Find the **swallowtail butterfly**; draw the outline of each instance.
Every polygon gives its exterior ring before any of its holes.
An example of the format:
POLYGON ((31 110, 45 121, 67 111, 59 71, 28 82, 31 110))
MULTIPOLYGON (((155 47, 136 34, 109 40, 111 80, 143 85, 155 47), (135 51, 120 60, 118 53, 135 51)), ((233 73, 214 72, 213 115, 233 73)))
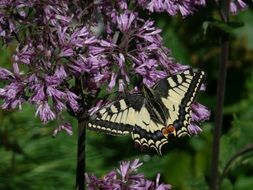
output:
POLYGON ((161 154, 161 147, 168 142, 168 137, 171 135, 178 137, 186 135, 190 135, 188 128, 191 121, 191 108, 190 106, 194 100, 205 78, 205 73, 199 70, 187 69, 187 70, 161 80, 151 88, 144 86, 143 93, 139 93, 127 94, 122 97, 103 107, 91 116, 88 124, 88 128, 113 135, 122 135, 131 133, 133 140, 139 144, 153 148, 159 153, 161 154))

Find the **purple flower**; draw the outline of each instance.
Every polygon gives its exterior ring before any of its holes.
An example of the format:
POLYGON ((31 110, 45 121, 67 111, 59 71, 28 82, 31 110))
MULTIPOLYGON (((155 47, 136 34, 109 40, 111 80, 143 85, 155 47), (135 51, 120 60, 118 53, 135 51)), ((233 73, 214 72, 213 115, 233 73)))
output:
POLYGON ((121 175, 123 183, 124 182, 125 182, 129 176, 129 174, 136 170, 138 167, 142 165, 142 163, 137 163, 140 161, 138 159, 134 160, 131 164, 129 161, 123 161, 120 165, 120 169, 117 170, 120 175, 121 175))
POLYGON ((196 135, 200 133, 201 131, 202 133, 202 130, 199 126, 194 123, 190 123, 189 127, 188 128, 189 133, 192 135, 196 135))
POLYGON ((0 68, 0 79, 3 80, 9 80, 14 79, 14 77, 13 73, 6 69, 2 68, 0 68))
POLYGON ((47 86, 46 89, 47 95, 50 97, 61 99, 64 99, 66 96, 67 95, 63 92, 57 89, 54 85, 49 85, 51 86, 47 86))
POLYGON ((14 61, 17 62, 29 65, 30 64, 31 64, 33 58, 35 53, 34 51, 35 51, 32 43, 30 43, 26 45, 21 49, 18 49, 21 47, 17 47, 16 51, 18 52, 14 55, 14 61))
POLYGON ((77 111, 78 111, 80 107, 79 106, 78 101, 79 97, 74 93, 68 90, 65 91, 65 92, 67 96, 66 98, 67 102, 67 103, 71 108, 72 110, 76 112, 77 111))
POLYGON ((180 0, 182 1, 174 0, 137 0, 137 3, 142 7, 150 11, 151 12, 167 12, 168 14, 173 16, 177 14, 177 13, 181 13, 184 16, 186 16, 193 13, 196 9, 197 6, 201 5, 201 6, 205 5, 205 0, 180 0))
POLYGON ((66 109, 66 107, 65 102, 62 102, 64 101, 58 98, 54 98, 53 100, 54 106, 57 111, 61 111, 66 109))
POLYGON ((21 110, 21 105, 24 101, 23 95, 24 91, 23 92, 24 86, 24 84, 20 81, 13 81, 15 82, 11 82, 8 86, 7 84, 4 88, 0 88, 0 98, 3 98, 4 100, 4 102, 1 107, 3 108, 1 109, 14 109, 17 107, 19 107, 21 110))
MULTIPOLYGON (((241 10, 246 9, 248 7, 246 3, 245 4, 244 0, 231 0, 230 3, 230 4, 229 8, 231 13, 234 14, 241 10)), ((216 3, 218 4, 221 2, 217 0, 216 1, 216 3)))
POLYGON ((54 76, 60 79, 61 80, 62 80, 66 79, 68 75, 67 74, 65 69, 64 66, 61 65, 56 68, 54 76))
POLYGON ((110 91, 111 90, 114 88, 114 87, 116 83, 117 74, 116 73, 112 73, 110 82, 108 86, 110 91))
POLYGON ((93 175, 87 174, 88 173, 85 174, 87 186, 88 190, 104 189, 113 190, 164 190, 168 190, 172 189, 171 185, 165 184, 159 182, 160 178, 160 174, 158 174, 155 182, 149 180, 145 178, 144 174, 138 173, 137 174, 137 169, 143 164, 139 162, 138 158, 132 162, 126 161, 121 162, 120 167, 117 171, 113 170, 107 174, 105 176, 102 180, 93 175))
POLYGON ((196 102, 194 102, 191 106, 192 111, 191 114, 191 121, 189 127, 188 125, 188 130, 190 134, 195 135, 199 134, 202 130, 197 124, 198 123, 202 122, 206 120, 209 120, 210 115, 210 111, 204 106, 196 102))
POLYGON ((61 53, 60 51, 59 57, 69 57, 73 56, 74 52, 73 49, 72 49, 68 47, 64 47, 63 49, 62 47, 61 53))
POLYGON ((240 0, 232 0, 230 3, 230 11, 234 14, 238 12, 239 10, 243 10, 243 9, 247 8, 247 5, 244 1, 240 0))
POLYGON ((124 92, 124 87, 125 85, 124 80, 120 79, 119 80, 119 84, 118 91, 120 92, 124 92))
POLYGON ((34 88, 35 93, 33 95, 30 99, 31 102, 36 103, 40 103, 44 101, 45 99, 46 101, 46 96, 45 89, 44 85, 35 85, 34 88))
POLYGON ((131 25, 136 18, 136 14, 135 14, 132 12, 125 11, 124 13, 119 15, 118 17, 117 15, 117 22, 118 28, 119 28, 122 33, 123 31, 123 33, 128 31, 130 29, 131 25))
POLYGON ((53 133, 53 137, 55 137, 59 132, 63 130, 67 132, 67 134, 72 135, 73 133, 72 127, 70 123, 66 123, 62 124, 55 129, 53 133))
POLYGON ((192 111, 192 121, 201 122, 199 121, 209 120, 210 115, 210 111, 208 111, 208 109, 204 106, 196 102, 195 102, 191 105, 192 111))
POLYGON ((102 100, 100 100, 96 102, 95 105, 96 106, 94 106, 90 109, 88 111, 89 114, 92 115, 97 111, 103 106, 104 106, 106 102, 102 100))
POLYGON ((40 119, 44 122, 46 123, 47 122, 50 120, 54 120, 56 116, 55 115, 55 114, 51 109, 49 106, 50 105, 46 102, 41 103, 43 104, 39 104, 39 105, 36 112, 36 116, 39 115, 40 119))

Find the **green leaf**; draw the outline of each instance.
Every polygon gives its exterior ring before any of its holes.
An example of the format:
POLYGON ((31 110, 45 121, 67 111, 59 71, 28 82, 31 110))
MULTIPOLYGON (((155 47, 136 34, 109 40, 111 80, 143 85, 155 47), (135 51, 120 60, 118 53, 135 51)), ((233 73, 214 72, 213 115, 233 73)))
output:
POLYGON ((234 187, 235 185, 234 190, 248 190, 252 189, 253 185, 253 178, 252 176, 248 177, 250 176, 240 176, 236 181, 234 187))
POLYGON ((233 185, 230 180, 226 178, 226 179, 223 180, 221 184, 220 190, 233 190, 233 185))

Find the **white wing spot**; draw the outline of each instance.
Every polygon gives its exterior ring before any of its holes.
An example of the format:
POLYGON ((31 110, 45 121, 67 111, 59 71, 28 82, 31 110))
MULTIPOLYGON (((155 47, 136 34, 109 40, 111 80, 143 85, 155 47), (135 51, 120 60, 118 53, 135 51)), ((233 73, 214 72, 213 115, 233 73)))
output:
POLYGON ((117 117, 115 121, 117 123, 123 123, 121 122, 122 112, 120 112, 117 116, 117 117))
POLYGON ((143 108, 141 109, 139 118, 141 118, 145 123, 149 124, 150 120, 150 115, 148 111, 145 107, 141 107, 143 108))
POLYGON ((118 110, 113 104, 110 108, 112 112, 113 113, 117 113, 118 111, 118 110))
POLYGON ((177 85, 173 79, 172 78, 168 78, 168 82, 171 87, 175 87, 177 85))
POLYGON ((125 110, 127 107, 127 106, 124 100, 120 100, 119 102, 120 104, 121 110, 125 110))
POLYGON ((107 114, 108 116, 107 112, 103 114, 101 119, 104 120, 106 120, 107 114))
POLYGON ((134 112, 136 111, 134 109, 130 107, 129 109, 128 116, 126 122, 131 125, 134 126, 136 123, 137 118, 138 114, 137 116, 138 112, 134 112))
POLYGON ((148 139, 148 144, 150 145, 156 143, 152 140, 154 139, 150 139, 149 141, 148 139))
POLYGON ((106 112, 106 108, 104 108, 99 111, 100 114, 104 114, 106 112))
POLYGON ((113 133, 117 133, 117 132, 114 128, 112 131, 113 133))
POLYGON ((110 119, 111 122, 114 122, 117 116, 117 114, 113 114, 111 118, 110 119))
POLYGON ((125 110, 122 114, 121 123, 126 124, 127 120, 127 118, 128 110, 125 110))
POLYGON ((188 83, 191 83, 191 80, 190 79, 186 79, 187 84, 188 83))
POLYGON ((177 77, 177 79, 178 83, 182 83, 183 80, 181 76, 180 75, 176 75, 177 77))
POLYGON ((186 75, 186 78, 192 80, 193 78, 194 77, 190 75, 186 75))
POLYGON ((140 135, 139 134, 134 134, 132 135, 134 140, 135 139, 138 138, 136 139, 140 138, 140 135))
POLYGON ((145 144, 148 145, 147 139, 143 138, 140 140, 141 144, 145 144))

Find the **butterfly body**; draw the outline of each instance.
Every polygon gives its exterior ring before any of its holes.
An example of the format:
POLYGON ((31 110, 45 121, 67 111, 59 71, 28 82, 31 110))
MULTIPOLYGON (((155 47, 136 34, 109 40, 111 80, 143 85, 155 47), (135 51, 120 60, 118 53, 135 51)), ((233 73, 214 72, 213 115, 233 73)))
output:
POLYGON ((161 147, 168 142, 168 136, 172 135, 178 137, 186 135, 190 135, 188 128, 191 121, 191 107, 190 107, 196 96, 204 79, 204 72, 202 71, 189 69, 178 74, 165 78, 161 80, 151 88, 144 86, 143 89, 143 93, 126 94, 109 104, 103 107, 90 117, 88 127, 91 129, 107 133, 113 135, 122 135, 131 133, 132 137, 138 144, 156 149, 161 154, 161 147))

